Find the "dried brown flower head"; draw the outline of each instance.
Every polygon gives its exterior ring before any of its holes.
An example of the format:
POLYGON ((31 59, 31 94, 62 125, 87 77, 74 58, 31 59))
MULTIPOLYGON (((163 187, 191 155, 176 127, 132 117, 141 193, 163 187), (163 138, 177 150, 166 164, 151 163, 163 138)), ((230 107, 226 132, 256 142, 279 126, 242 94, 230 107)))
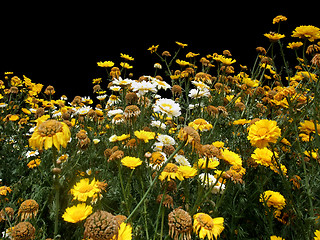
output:
POLYGON ((179 95, 179 97, 182 93, 182 88, 178 85, 173 85, 172 90, 173 97, 174 96, 179 95))
POLYGON ((123 115, 126 121, 127 120, 134 120, 139 116, 141 112, 138 106, 134 105, 130 105, 126 107, 124 111, 123 115))
POLYGON ((44 93, 47 95, 53 95, 55 92, 55 90, 53 86, 50 85, 45 89, 44 93))
POLYGON ((10 207, 7 207, 3 208, 0 212, 0 223, 1 221, 12 220, 14 215, 14 210, 10 207))
POLYGON ((158 196, 156 200, 158 204, 159 203, 160 204, 162 200, 162 205, 166 207, 167 208, 173 208, 173 199, 170 195, 166 194, 162 194, 158 195, 158 196))
POLYGON ((178 138, 183 141, 186 141, 191 144, 193 148, 198 149, 201 147, 200 140, 200 136, 198 132, 193 128, 189 126, 184 126, 186 127, 181 128, 178 135, 178 138))
POLYGON ((13 238, 13 239, 18 240, 29 240, 34 239, 35 231, 35 229, 31 223, 27 222, 21 222, 14 226, 14 227, 11 233, 13 238))
POLYGON ((26 219, 35 217, 37 214, 39 209, 39 205, 36 201, 32 199, 27 199, 29 200, 26 200, 21 204, 18 212, 18 216, 22 215, 21 216, 21 221, 24 221, 26 219))
POLYGON ((136 93, 132 92, 128 92, 125 97, 126 103, 129 104, 136 104, 138 101, 138 97, 136 93))
POLYGON ((177 208, 170 212, 168 216, 169 234, 174 240, 182 239, 183 240, 191 240, 192 223, 192 219, 188 212, 180 208, 177 208), (182 238, 178 237, 182 236, 182 238))
POLYGON ((84 236, 92 239, 93 240, 108 240, 113 239, 114 236, 118 236, 119 225, 116 217, 110 213, 105 211, 97 211, 86 219, 84 226, 85 227, 84 236))

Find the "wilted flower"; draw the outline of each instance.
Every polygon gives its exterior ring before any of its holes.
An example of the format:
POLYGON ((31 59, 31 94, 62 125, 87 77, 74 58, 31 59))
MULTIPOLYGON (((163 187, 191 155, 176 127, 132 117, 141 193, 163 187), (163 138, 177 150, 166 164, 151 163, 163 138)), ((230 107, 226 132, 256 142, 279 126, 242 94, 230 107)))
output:
POLYGON ((84 225, 85 229, 84 234, 85 237, 88 237, 94 240, 110 240, 118 236, 119 230, 119 225, 115 216, 108 212, 104 211, 98 211, 96 212, 86 219, 86 221, 84 225))
POLYGON ((19 208, 18 215, 19 216, 21 216, 21 221, 23 221, 29 218, 32 218, 36 216, 38 212, 39 208, 39 204, 34 200, 33 199, 30 199, 23 201, 19 208))
POLYGON ((14 240, 30 240, 34 239, 35 233, 35 229, 31 223, 27 222, 21 222, 14 226, 14 227, 11 233, 14 240))
POLYGON ((188 212, 180 208, 176 208, 171 212, 168 215, 169 235, 175 240, 179 240, 180 235, 182 240, 191 240, 192 224, 192 219, 188 212))

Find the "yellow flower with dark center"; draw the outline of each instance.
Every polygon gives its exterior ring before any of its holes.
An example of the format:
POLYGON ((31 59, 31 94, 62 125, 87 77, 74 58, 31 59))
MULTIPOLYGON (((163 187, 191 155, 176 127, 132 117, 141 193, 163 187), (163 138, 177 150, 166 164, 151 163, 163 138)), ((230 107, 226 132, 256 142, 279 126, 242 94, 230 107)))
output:
POLYGON ((33 149, 37 149, 42 150, 43 146, 43 144, 46 150, 50 148, 54 145, 59 151, 60 147, 61 146, 65 148, 66 148, 67 144, 70 139, 71 135, 69 128, 65 123, 57 121, 58 120, 48 120, 43 122, 39 121, 37 127, 36 127, 34 132, 29 140, 29 146, 33 148, 33 149))
POLYGON ((101 191, 99 188, 98 184, 97 183, 99 182, 94 179, 89 184, 89 179, 87 178, 85 179, 81 179, 80 182, 76 183, 76 184, 71 190, 71 194, 75 197, 73 198, 74 200, 76 199, 80 201, 85 202, 87 199, 92 197, 101 191))
POLYGON ((306 25, 301 25, 303 26, 296 27, 294 31, 293 32, 292 37, 298 37, 303 39, 307 39, 311 42, 316 41, 314 40, 320 39, 320 29, 317 27, 310 25, 304 26, 306 25))
POLYGON ((281 133, 281 129, 277 126, 277 122, 272 120, 263 119, 256 122, 249 127, 249 132, 247 138, 250 141, 251 145, 256 147, 261 148, 268 146, 269 143, 276 143, 277 139, 280 137, 281 133))
POLYGON ((125 157, 121 160, 122 165, 123 165, 132 169, 135 169, 136 167, 141 165, 142 163, 143 162, 139 158, 127 156, 125 157))
POLYGON ((155 138, 155 134, 156 133, 147 131, 141 130, 139 131, 135 131, 134 134, 139 140, 143 140, 146 143, 150 142, 148 141, 153 139, 155 138))
POLYGON ((184 179, 182 174, 179 170, 179 167, 176 165, 172 163, 168 163, 165 167, 161 173, 161 175, 159 177, 160 180, 162 181, 166 179, 169 181, 172 179, 174 179, 178 178, 180 181, 184 179))
POLYGON ((193 226, 194 233, 198 234, 198 235, 200 239, 204 239, 207 235, 208 240, 217 239, 218 237, 224 229, 224 218, 220 217, 215 218, 211 218, 208 214, 202 213, 198 213, 193 216, 194 221, 193 226))
POLYGON ((86 203, 82 203, 75 206, 69 207, 67 208, 62 216, 62 217, 64 220, 65 221, 73 223, 76 223, 85 219, 92 213, 92 207, 85 204, 86 203))
POLYGON ((264 192, 260 195, 260 202, 266 202, 267 206, 269 207, 273 207, 277 209, 277 210, 281 210, 285 207, 286 203, 286 201, 283 195, 282 195, 278 192, 270 191, 272 190, 268 190, 264 192))

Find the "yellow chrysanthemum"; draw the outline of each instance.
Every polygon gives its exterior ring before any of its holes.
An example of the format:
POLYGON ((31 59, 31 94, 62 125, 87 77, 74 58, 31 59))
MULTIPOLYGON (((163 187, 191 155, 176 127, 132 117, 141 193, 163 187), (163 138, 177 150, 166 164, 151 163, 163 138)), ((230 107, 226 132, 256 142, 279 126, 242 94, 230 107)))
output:
POLYGON ((292 49, 297 49, 303 45, 303 43, 301 42, 292 42, 288 44, 287 48, 292 49))
POLYGON ((252 125, 249 128, 249 132, 247 138, 253 146, 260 148, 266 147, 271 141, 271 143, 275 143, 280 136, 281 134, 281 129, 277 126, 277 122, 272 120, 263 119, 256 122, 252 125))
POLYGON ((199 238, 203 239, 207 236, 208 240, 216 239, 221 233, 224 229, 224 218, 220 217, 212 219, 208 214, 202 213, 198 213, 193 216, 194 220, 193 227, 193 229, 196 234, 198 234, 199 238))
POLYGON ((98 180, 97 182, 94 178, 89 184, 89 179, 87 178, 85 179, 81 179, 80 182, 76 183, 76 184, 71 190, 71 194, 75 197, 72 199, 77 199, 77 200, 85 202, 87 199, 93 197, 93 196, 101 191, 98 186, 98 180))
POLYGON ((67 144, 70 139, 71 135, 69 128, 65 123, 55 120, 51 119, 43 122, 39 121, 36 128, 35 128, 34 132, 29 140, 29 146, 33 148, 33 149, 37 149, 42 150, 43 146, 43 144, 46 150, 52 147, 53 144, 59 151, 60 147, 61 146, 65 148, 66 148, 67 144))
POLYGON ((141 130, 139 131, 135 131, 134 134, 139 140, 143 140, 146 143, 155 138, 155 134, 156 133, 147 131, 141 130))
POLYGON ((125 157, 121 160, 122 165, 123 165, 132 169, 135 169, 136 167, 141 165, 142 163, 143 162, 139 158, 127 156, 125 157))
POLYGON ((281 21, 287 21, 287 17, 286 17, 282 15, 280 15, 276 16, 273 20, 273 24, 279 23, 281 21))
POLYGON ((272 159, 273 155, 272 151, 266 148, 257 148, 251 156, 252 160, 253 158, 256 163, 257 163, 264 166, 268 166, 267 167, 272 165, 272 159))
POLYGON ((92 213, 92 207, 89 205, 84 204, 86 203, 82 203, 75 206, 69 207, 67 208, 62 216, 62 217, 64 220, 65 221, 73 223, 76 223, 85 219, 92 213))
POLYGON ((306 25, 308 26, 302 26, 296 27, 294 31, 293 32, 292 37, 298 37, 303 39, 307 39, 311 42, 313 42, 315 40, 320 39, 320 29, 317 27, 310 25, 306 25))
POLYGON ((218 159, 216 158, 200 158, 194 165, 195 168, 201 169, 205 169, 207 166, 207 169, 215 169, 220 163, 218 159))
POLYGON ((270 191, 272 190, 268 190, 264 192, 260 195, 260 202, 266 202, 267 206, 269 207, 273 207, 277 209, 277 210, 281 210, 285 207, 286 203, 286 201, 283 195, 282 195, 278 192, 270 191))
POLYGON ((241 157, 237 154, 227 149, 224 149, 220 152, 222 152, 223 161, 224 160, 228 163, 232 165, 235 165, 242 166, 242 162, 241 157))

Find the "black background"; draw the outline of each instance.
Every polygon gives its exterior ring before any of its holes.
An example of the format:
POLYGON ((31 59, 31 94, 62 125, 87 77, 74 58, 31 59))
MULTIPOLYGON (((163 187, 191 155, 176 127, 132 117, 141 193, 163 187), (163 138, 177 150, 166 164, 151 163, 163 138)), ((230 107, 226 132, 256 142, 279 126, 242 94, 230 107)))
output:
POLYGON ((312 6, 312 1, 306 5, 294 3, 272 3, 265 1, 243 3, 206 1, 184 2, 170 2, 166 5, 161 2, 135 3, 118 2, 78 3, 58 4, 54 2, 47 2, 42 5, 37 4, 33 6, 29 3, 24 6, 14 4, 1 8, 1 17, 0 72, 11 71, 20 76, 24 74, 35 82, 55 86, 58 99, 62 93, 71 98, 76 95, 92 95, 92 79, 105 76, 104 69, 97 67, 96 62, 110 60, 115 62, 118 67, 120 62, 120 52, 127 54, 135 58, 133 71, 135 80, 141 75, 153 73, 153 64, 160 61, 146 49, 152 45, 160 44, 159 51, 168 50, 173 53, 177 46, 174 42, 178 41, 189 44, 181 56, 182 59, 190 51, 204 55, 216 52, 221 53, 225 49, 230 50, 238 64, 252 66, 256 55, 255 48, 259 46, 268 47, 268 40, 262 34, 272 31, 277 31, 277 26, 272 24, 272 19, 279 14, 285 15, 289 19, 281 25, 282 32, 286 34, 285 45, 290 41, 299 41, 290 37, 292 31, 296 27, 302 25, 312 25, 320 27, 319 14, 314 10, 317 6, 312 6))

